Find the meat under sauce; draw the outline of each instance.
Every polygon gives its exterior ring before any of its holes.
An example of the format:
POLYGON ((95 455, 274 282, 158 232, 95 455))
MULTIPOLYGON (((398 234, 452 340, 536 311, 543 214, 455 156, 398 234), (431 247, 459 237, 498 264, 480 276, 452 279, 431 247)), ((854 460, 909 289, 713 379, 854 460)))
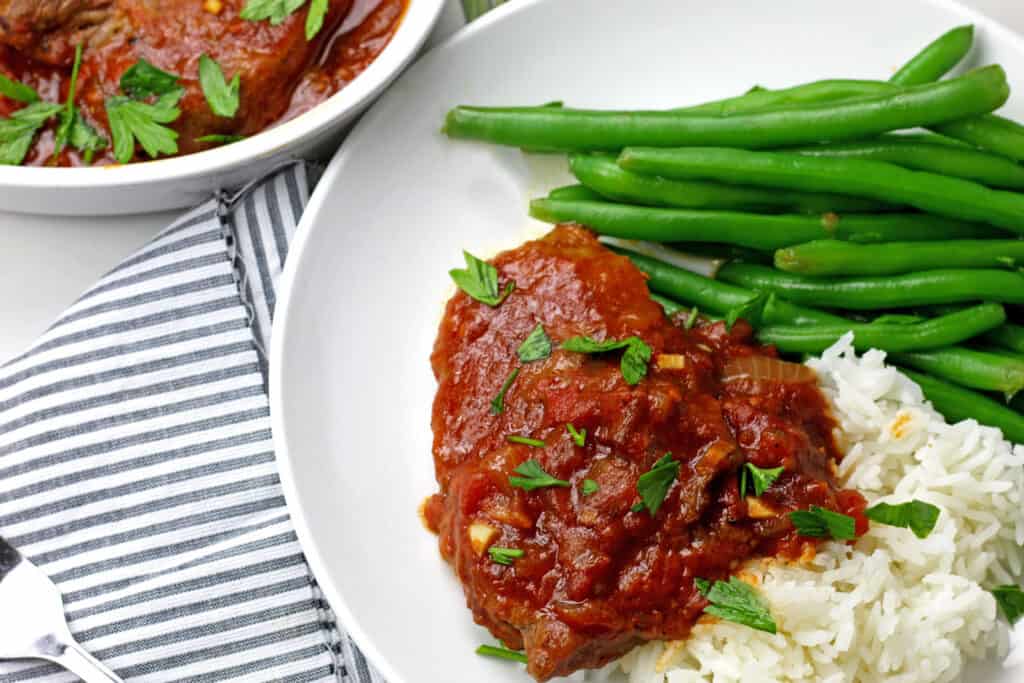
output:
MULTIPOLYGON (((86 120, 110 140, 105 101, 120 93, 119 82, 123 73, 141 59, 177 76, 186 93, 179 105, 181 116, 169 126, 177 132, 180 155, 198 151, 217 144, 198 140, 209 135, 249 136, 300 114, 333 95, 369 66, 390 40, 404 12, 405 0, 330 0, 322 29, 309 41, 304 33, 308 3, 279 24, 244 19, 239 15, 248 0, 0 0, 0 73, 35 88, 44 101, 63 102, 67 95, 76 45, 84 46, 75 100, 86 120), (219 63, 227 79, 241 74, 240 108, 233 118, 214 115, 199 86, 198 63, 204 53, 219 63)), ((53 157, 55 124, 51 124, 36 139, 24 164, 80 165, 82 158, 72 147, 53 157)), ((0 117, 8 116, 23 105, 0 95, 0 117)), ((93 163, 113 162, 110 145, 93 163)))
POLYGON ((546 236, 494 258, 502 286, 514 280, 515 290, 494 309, 459 292, 448 302, 431 360, 439 385, 433 408, 434 458, 439 491, 423 507, 428 525, 439 534, 440 553, 454 568, 475 619, 509 647, 526 650, 529 673, 540 681, 607 663, 648 639, 684 639, 708 603, 695 586, 695 578, 725 579, 749 558, 771 556, 793 559, 814 551, 815 540, 798 536, 785 513, 815 505, 852 515, 863 532, 865 500, 855 492, 838 489, 833 476, 839 455, 831 437, 836 426, 812 377, 781 381, 734 372, 754 358, 775 358, 774 349, 754 344, 750 326, 739 320, 729 332, 722 323, 701 322, 688 331, 651 300, 644 275, 627 259, 606 249, 584 228, 562 225, 546 236), (638 336, 654 350, 647 374, 635 387, 626 383, 619 368, 620 352, 586 355, 558 349, 559 343, 579 334, 599 340, 638 336), (637 510, 639 477, 668 452, 682 465, 656 516, 637 510), (739 471, 748 461, 762 468, 785 467, 784 474, 756 501, 739 496, 739 471), (515 468, 532 458, 549 474, 572 485, 526 491, 509 484, 515 468), (555 348, 546 360, 520 364, 516 349, 540 322, 555 348), (491 414, 491 401, 515 367, 522 368, 506 394, 503 413, 491 414), (524 550, 510 566, 493 562, 486 550, 492 546, 524 550), (507 442, 508 434, 543 440, 544 448, 507 442), (586 430, 585 446, 576 445, 565 425, 586 430), (597 482, 597 492, 583 494, 583 480, 597 482))

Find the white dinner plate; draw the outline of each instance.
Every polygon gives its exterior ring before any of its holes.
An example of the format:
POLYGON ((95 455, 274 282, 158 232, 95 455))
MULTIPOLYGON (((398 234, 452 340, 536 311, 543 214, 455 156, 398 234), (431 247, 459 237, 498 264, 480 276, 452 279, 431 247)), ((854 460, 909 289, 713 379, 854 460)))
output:
MULTIPOLYGON (((537 104, 557 99, 583 107, 670 107, 740 93, 753 85, 782 86, 827 77, 884 78, 928 41, 955 25, 975 22, 978 36, 970 64, 997 62, 1006 66, 1013 87, 1024 94, 1024 41, 995 23, 945 0, 776 0, 770 3, 747 0, 519 0, 492 12, 428 55, 398 80, 351 134, 314 192, 287 265, 272 342, 271 395, 277 453, 291 512, 315 574, 342 622, 391 683, 523 683, 529 680, 520 666, 475 656, 474 647, 493 639, 473 623, 458 584, 416 514, 420 502, 435 490, 431 452, 430 410, 435 386, 428 359, 444 302, 453 290, 447 270, 460 264, 463 247, 483 256, 514 245, 546 229, 527 218, 527 200, 568 179, 560 157, 537 158, 483 144, 450 141, 439 133, 445 112, 456 103, 537 104)), ((1008 671, 992 666, 968 680, 1004 683, 1023 680, 1024 670, 1008 671)), ((1024 97, 1016 96, 1005 110, 1024 119, 1024 97)))

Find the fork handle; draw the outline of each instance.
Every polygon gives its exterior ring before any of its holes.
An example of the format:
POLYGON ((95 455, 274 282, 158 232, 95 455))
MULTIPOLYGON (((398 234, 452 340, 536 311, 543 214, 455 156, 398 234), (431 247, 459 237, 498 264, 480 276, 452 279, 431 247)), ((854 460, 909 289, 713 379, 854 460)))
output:
POLYGON ((62 654, 52 658, 54 662, 80 677, 86 683, 123 683, 122 679, 76 643, 72 642, 67 645, 62 654))

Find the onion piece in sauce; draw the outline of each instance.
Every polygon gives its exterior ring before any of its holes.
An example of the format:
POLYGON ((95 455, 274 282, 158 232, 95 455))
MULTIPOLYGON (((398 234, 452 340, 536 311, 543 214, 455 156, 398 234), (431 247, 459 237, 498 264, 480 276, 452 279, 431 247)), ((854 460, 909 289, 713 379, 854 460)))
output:
POLYGON ((784 383, 812 383, 817 381, 817 375, 812 369, 804 365, 781 360, 765 356, 752 355, 732 359, 725 365, 722 375, 722 382, 729 382, 742 379, 747 379, 755 381, 770 381, 784 383))

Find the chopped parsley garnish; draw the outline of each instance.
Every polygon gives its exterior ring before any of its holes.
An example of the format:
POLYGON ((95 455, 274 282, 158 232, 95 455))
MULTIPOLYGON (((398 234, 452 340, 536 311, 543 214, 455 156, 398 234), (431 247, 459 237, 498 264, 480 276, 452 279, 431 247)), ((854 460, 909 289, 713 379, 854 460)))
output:
POLYGON ((487 550, 493 562, 503 565, 512 565, 515 559, 523 557, 525 553, 520 549, 505 548, 492 546, 487 550))
POLYGON ((244 135, 226 134, 210 134, 196 138, 197 142, 220 144, 229 144, 246 139, 244 135))
POLYGON ((120 81, 121 91, 135 99, 141 100, 151 96, 162 96, 179 89, 178 76, 159 69, 141 57, 137 62, 126 70, 122 75, 120 81))
POLYGON ((14 80, 0 73, 0 94, 16 101, 28 104, 41 100, 36 90, 25 84, 14 80))
POLYGON ((521 488, 527 491, 532 491, 539 488, 552 487, 569 487, 571 483, 553 477, 543 470, 539 463, 535 460, 528 460, 520 465, 514 470, 519 476, 509 477, 510 484, 514 487, 521 488))
POLYGON ((645 508, 649 511, 652 516, 656 515, 667 494, 669 489, 680 471, 680 463, 672 458, 671 453, 667 453, 656 462, 650 470, 640 476, 637 485, 637 489, 642 501, 630 509, 636 513, 645 508))
POLYGON ((181 113, 177 105, 186 92, 178 83, 178 76, 161 70, 145 60, 141 59, 125 71, 120 80, 121 89, 129 96, 119 95, 109 98, 105 103, 112 136, 115 159, 122 164, 130 162, 135 153, 136 141, 152 159, 161 154, 174 154, 178 152, 178 133, 164 125, 178 119, 181 113), (156 95, 156 101, 151 103, 142 100, 156 95))
POLYGON ((82 56, 82 45, 77 45, 72 72, 69 84, 67 100, 64 108, 59 114, 59 122, 55 136, 54 156, 59 155, 66 145, 70 144, 83 153, 83 160, 88 164, 92 162, 93 153, 106 147, 107 141, 84 118, 74 102, 82 56))
POLYGON ((614 340, 598 341, 586 336, 577 336, 567 340, 562 344, 562 348, 569 351, 589 354, 610 352, 615 350, 624 349, 620 365, 621 373, 628 384, 635 385, 646 375, 648 364, 652 356, 652 349, 638 337, 634 336, 621 340, 614 340))
POLYGON ((240 74, 236 73, 229 84, 226 80, 222 69, 218 63, 206 54, 201 54, 199 60, 199 78, 202 91, 212 112, 220 117, 231 118, 236 115, 240 102, 240 74))
POLYGON ((542 324, 538 323, 536 326, 518 348, 518 355, 521 362, 526 363, 545 359, 550 356, 552 348, 550 339, 544 329, 542 324))
POLYGON ((853 517, 816 506, 812 506, 807 510, 800 510, 789 513, 789 517, 800 536, 821 538, 830 536, 837 540, 854 540, 856 536, 856 523, 853 517))
POLYGON ((584 447, 586 439, 587 433, 586 428, 578 430, 570 423, 566 423, 566 429, 575 444, 580 447, 584 447))
POLYGON ((520 368, 515 368, 506 379, 502 385, 497 395, 491 400, 490 412, 495 415, 503 413, 504 409, 504 399, 508 391, 514 382, 520 371, 520 368))
POLYGON ((1024 615, 1024 591, 1019 587, 1015 585, 1004 585, 993 589, 991 591, 1000 609, 1010 624, 1014 626, 1024 615))
POLYGON ((752 482, 755 496, 761 496, 778 478, 785 469, 782 467, 767 469, 762 469, 753 464, 748 462, 744 466, 740 474, 740 497, 746 497, 748 486, 748 481, 752 482))
POLYGON ((699 310, 697 306, 693 306, 689 314, 684 323, 683 328, 689 330, 693 328, 698 318, 699 314, 699 310))
POLYGON ((777 626, 768 608, 751 586, 735 577, 730 577, 728 582, 720 581, 712 582, 699 578, 694 581, 702 595, 711 603, 704 609, 704 613, 758 630, 773 634, 777 633, 777 626))
POLYGON ((185 92, 182 88, 161 96, 153 105, 123 96, 116 96, 107 100, 106 107, 114 144, 114 157, 121 163, 129 163, 134 155, 136 140, 152 159, 161 154, 174 154, 178 152, 177 132, 163 125, 177 120, 181 112, 176 106, 185 92))
POLYGON ((593 494, 597 492, 600 488, 597 482, 591 479, 584 479, 582 483, 581 491, 584 496, 588 496, 593 494))
POLYGON ((766 303, 769 295, 763 292, 758 292, 745 302, 734 307, 728 311, 725 319, 727 331, 731 331, 736 321, 742 318, 755 325, 760 321, 766 303))
POLYGON ((528 659, 524 653, 506 648, 487 645, 481 645, 475 651, 478 655, 491 657, 523 663, 527 663, 528 659))
POLYGON ((27 154, 35 135, 48 120, 59 113, 63 106, 55 103, 35 102, 15 112, 8 118, 0 120, 0 165, 20 165, 27 154))
POLYGON ((517 435, 509 435, 506 437, 508 442, 513 443, 526 445, 539 448, 547 447, 544 441, 523 436, 517 435))
POLYGON ((305 26, 305 33, 307 41, 312 40, 319 32, 322 28, 329 6, 329 0, 312 0, 309 9, 305 26))
MULTIPOLYGON (((248 0, 240 15, 244 19, 252 21, 269 20, 272 25, 278 25, 282 23, 292 14, 305 4, 307 0, 248 0)), ((321 30, 329 5, 328 0, 312 0, 305 24, 305 32, 307 40, 311 40, 321 30)))
POLYGON ((456 285, 472 298, 491 307, 497 307, 511 294, 515 286, 514 282, 509 281, 503 292, 499 289, 497 269, 493 265, 477 258, 468 252, 463 251, 467 269, 453 269, 449 272, 456 285))
POLYGON ((940 509, 934 505, 918 500, 908 502, 896 505, 885 503, 879 503, 865 511, 865 516, 872 521, 886 525, 910 529, 917 537, 922 539, 927 538, 934 529, 940 514, 940 509))

